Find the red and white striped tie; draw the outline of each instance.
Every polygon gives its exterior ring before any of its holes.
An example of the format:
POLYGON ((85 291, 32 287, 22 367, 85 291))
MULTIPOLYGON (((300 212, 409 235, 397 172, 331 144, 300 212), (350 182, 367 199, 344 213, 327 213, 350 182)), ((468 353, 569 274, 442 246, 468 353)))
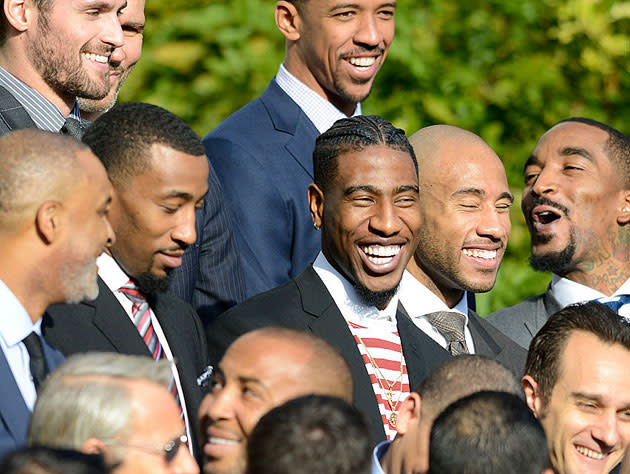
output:
POLYGON ((140 291, 131 279, 125 284, 119 290, 133 302, 132 311, 132 319, 140 335, 151 353, 154 360, 159 360, 165 357, 162 347, 154 330, 151 320, 151 313, 149 304, 146 295, 140 291))

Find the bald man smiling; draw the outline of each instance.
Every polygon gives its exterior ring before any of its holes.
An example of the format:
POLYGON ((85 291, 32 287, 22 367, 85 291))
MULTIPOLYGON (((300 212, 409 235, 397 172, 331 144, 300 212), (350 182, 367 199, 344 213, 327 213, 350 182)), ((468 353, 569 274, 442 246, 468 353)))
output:
POLYGON ((509 213, 513 200, 501 160, 485 141, 471 132, 449 125, 436 125, 419 130, 409 138, 418 159, 420 192, 420 213, 422 221, 419 243, 402 279, 400 289, 400 301, 414 322, 427 337, 423 347, 428 351, 447 352, 453 355, 464 353, 480 354, 499 360, 520 377, 525 363, 526 352, 516 344, 487 323, 468 307, 466 292, 486 292, 492 288, 506 247, 511 227, 509 213))

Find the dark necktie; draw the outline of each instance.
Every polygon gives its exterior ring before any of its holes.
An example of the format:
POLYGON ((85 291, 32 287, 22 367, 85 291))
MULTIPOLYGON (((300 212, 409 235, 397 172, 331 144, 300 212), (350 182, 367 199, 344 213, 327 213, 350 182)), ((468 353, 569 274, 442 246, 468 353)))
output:
POLYGON ((44 357, 41 339, 35 332, 31 332, 27 337, 22 340, 29 354, 30 362, 30 367, 31 373, 36 390, 37 392, 41 384, 45 378, 47 373, 47 369, 46 362, 44 357))
POLYGON ((426 316, 431 323, 445 338, 447 342, 447 350, 453 355, 465 354, 469 353, 466 343, 464 333, 465 317, 462 313, 442 311, 428 314, 426 316))
POLYGON ((77 139, 77 140, 81 140, 86 128, 83 123, 76 119, 72 117, 67 117, 65 122, 60 132, 62 134, 71 136, 77 139))

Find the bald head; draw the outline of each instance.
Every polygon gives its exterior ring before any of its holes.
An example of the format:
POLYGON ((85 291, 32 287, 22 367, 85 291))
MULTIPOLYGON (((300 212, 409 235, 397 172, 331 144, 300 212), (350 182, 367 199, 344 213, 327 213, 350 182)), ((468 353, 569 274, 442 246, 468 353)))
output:
POLYGON ((77 158, 78 151, 87 150, 86 146, 73 139, 59 134, 32 129, 26 129, 13 132, 0 137, 0 156, 2 156, 2 165, 0 169, 0 228, 5 232, 10 232, 25 221, 32 221, 34 214, 41 204, 46 201, 63 201, 72 190, 74 185, 84 177, 81 164, 77 158))
POLYGON ((420 209, 422 220, 419 243, 414 257, 409 263, 407 268, 414 277, 438 296, 451 308, 461 300, 465 291, 484 292, 492 288, 507 244, 510 228, 509 210, 513 201, 502 162, 488 144, 475 134, 453 126, 438 125, 424 128, 409 137, 418 160, 420 193, 420 209))

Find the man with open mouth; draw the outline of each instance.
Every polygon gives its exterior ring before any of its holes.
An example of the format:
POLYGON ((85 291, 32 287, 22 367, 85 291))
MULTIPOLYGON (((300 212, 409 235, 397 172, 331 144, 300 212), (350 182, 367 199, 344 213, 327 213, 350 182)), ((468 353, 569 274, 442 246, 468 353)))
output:
POLYGON ((561 122, 550 129, 539 141, 534 151, 525 164, 522 208, 531 236, 532 253, 530 263, 535 270, 553 272, 552 281, 547 292, 491 314, 488 319, 507 335, 526 348, 534 336, 552 313, 570 304, 594 300, 608 305, 626 317, 630 316, 630 208, 630 138, 603 123, 583 118, 573 118, 561 122))
POLYGON ((323 338, 337 349, 350 365, 354 382, 355 406, 367 416, 374 442, 394 436, 399 407, 409 393, 409 385, 417 385, 431 367, 417 338, 420 331, 399 307, 397 289, 404 270, 416 247, 420 222, 417 168, 414 153, 403 131, 376 116, 358 116, 340 120, 330 129, 318 137, 313 155, 315 182, 307 188, 313 225, 321 231, 322 252, 302 274, 283 285, 241 303, 217 318, 208 331, 212 363, 219 361, 228 345, 241 334, 258 327, 281 326, 310 331, 323 338))
POLYGON ((280 0, 275 3, 274 15, 277 27, 286 40, 285 57, 276 75, 261 96, 230 116, 204 138, 207 155, 221 183, 231 215, 248 297, 267 291, 297 276, 311 263, 321 249, 320 235, 312 227, 305 190, 313 180, 312 153, 316 137, 327 130, 339 119, 361 114, 361 102, 368 97, 377 74, 385 60, 394 35, 394 17, 396 3, 389 0, 357 0, 350 2, 334 0, 280 0))
POLYGON ((630 379, 627 374, 630 361, 630 322, 605 305, 594 302, 569 305, 551 316, 533 339, 529 350, 525 373, 522 382, 528 405, 545 429, 550 458, 555 472, 559 474, 603 474, 611 472, 622 459, 630 438, 630 379))
POLYGON ((480 354, 500 361, 520 377, 525 363, 526 351, 508 338, 468 307, 468 293, 486 292, 492 289, 505 251, 511 227, 509 213, 513 200, 501 160, 485 141, 471 132, 449 125, 436 125, 421 129, 409 138, 418 159, 420 194, 420 214, 422 221, 418 246, 401 281, 400 300, 408 314, 424 334, 423 345, 432 358, 442 358, 446 354, 456 355, 461 353, 480 354))

